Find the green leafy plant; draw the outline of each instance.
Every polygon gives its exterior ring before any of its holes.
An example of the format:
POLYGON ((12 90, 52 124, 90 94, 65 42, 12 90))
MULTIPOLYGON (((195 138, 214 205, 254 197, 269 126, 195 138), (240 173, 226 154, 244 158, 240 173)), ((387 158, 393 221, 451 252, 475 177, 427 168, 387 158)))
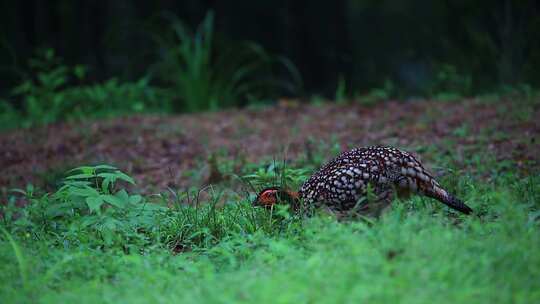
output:
POLYGON ((140 195, 129 196, 124 189, 114 192, 115 184, 119 181, 123 181, 134 185, 135 183, 133 179, 122 172, 111 166, 105 165, 94 166, 94 167, 89 166, 79 167, 69 171, 73 173, 65 178, 64 185, 54 195, 62 201, 73 203, 84 202, 90 213, 94 212, 100 214, 103 207, 107 205, 119 208, 125 208, 129 204, 138 203, 142 200, 140 195))
POLYGON ((64 91, 66 98, 70 103, 70 107, 67 115, 69 119, 83 119, 89 117, 106 117, 129 113, 152 112, 170 112, 170 107, 166 95, 161 89, 150 86, 150 77, 143 77, 136 81, 132 82, 121 82, 115 78, 110 79, 102 83, 70 87, 64 91))
POLYGON ((15 109, 9 101, 0 99, 0 131, 4 129, 10 129, 19 126, 20 122, 22 118, 20 112, 15 109))
POLYGON ((53 49, 45 49, 37 52, 36 56, 29 60, 29 69, 36 77, 28 76, 17 86, 11 92, 13 97, 21 99, 22 105, 21 111, 15 110, 8 101, 0 101, 0 119, 5 127, 21 125, 25 127, 50 123, 63 120, 81 119, 91 117, 104 117, 128 113, 147 111, 160 112, 169 112, 169 105, 163 91, 150 85, 150 79, 146 76, 134 82, 121 82, 114 78, 101 83, 86 85, 82 83, 86 80, 87 68, 79 64, 73 67, 63 64, 61 59, 57 57, 53 49))
POLYGON ((395 93, 395 88, 394 84, 391 80, 387 79, 382 87, 376 88, 371 89, 368 93, 357 98, 359 103, 364 105, 371 106, 379 102, 387 100, 395 93))
POLYGON ((149 203, 137 194, 132 195, 124 188, 117 189, 118 183, 136 184, 132 178, 114 167, 105 165, 79 167, 69 171, 61 187, 54 193, 37 196, 32 186, 24 190, 18 189, 14 191, 23 194, 29 205, 20 213, 8 207, 6 211, 5 223, 10 226, 12 231, 23 233, 30 231, 40 231, 44 236, 52 233, 75 244, 90 243, 110 247, 120 246, 127 239, 131 239, 134 247, 140 246, 146 242, 148 235, 140 232, 151 231, 156 222, 166 209, 158 205, 149 203))
POLYGON ((68 82, 72 74, 82 77, 84 74, 84 67, 78 66, 74 68, 70 68, 62 63, 60 59, 55 54, 54 49, 42 49, 37 52, 36 56, 30 59, 28 63, 29 67, 36 76, 34 77, 28 77, 20 84, 11 91, 14 96, 22 98, 24 107, 24 115, 27 119, 26 125, 50 123, 59 119, 63 114, 67 105, 65 95, 61 93, 68 82))
POLYGON ((209 12, 195 32, 191 32, 177 17, 170 14, 163 15, 170 23, 169 35, 154 35, 154 39, 159 47, 159 56, 158 61, 152 69, 159 80, 170 86, 172 95, 175 99, 174 109, 178 111, 192 111, 210 110, 237 105, 241 105, 250 100, 256 99, 281 89, 296 90, 302 83, 298 72, 292 63, 284 57, 271 55, 260 46, 250 42, 244 42, 233 46, 229 46, 219 42, 215 36, 213 12, 209 12), (284 68, 293 81, 283 81, 271 76, 275 68, 284 68))
POLYGON ((26 189, 15 189, 14 193, 22 194, 27 203, 23 209, 16 207, 14 199, 5 205, 1 205, 2 225, 10 233, 28 238, 51 240, 51 246, 75 247, 80 246, 108 249, 120 249, 129 252, 147 247, 151 243, 156 244, 157 248, 168 248, 176 252, 188 250, 205 250, 222 240, 238 234, 253 233, 259 230, 269 234, 277 234, 293 225, 298 226, 298 219, 284 216, 276 216, 279 212, 269 214, 260 209, 253 209, 249 200, 241 200, 218 208, 222 191, 211 191, 211 196, 203 202, 198 202, 201 190, 193 188, 185 192, 172 191, 156 195, 153 204, 139 194, 131 195, 123 185, 135 185, 132 178, 114 167, 105 165, 79 167, 69 171, 61 187, 52 194, 39 195, 35 188, 29 185, 26 189), (162 204, 170 205, 172 209, 162 207, 162 204))
POLYGON ((257 187, 274 186, 279 186, 285 188, 289 188, 296 191, 309 176, 310 170, 306 169, 302 169, 291 168, 282 163, 278 163, 274 162, 266 167, 261 167, 254 173, 242 176, 243 178, 257 187))
POLYGON ((430 95, 437 99, 445 101, 456 100, 470 95, 472 88, 472 76, 459 73, 455 66, 447 64, 442 64, 439 68, 431 85, 429 91, 430 91, 430 95))

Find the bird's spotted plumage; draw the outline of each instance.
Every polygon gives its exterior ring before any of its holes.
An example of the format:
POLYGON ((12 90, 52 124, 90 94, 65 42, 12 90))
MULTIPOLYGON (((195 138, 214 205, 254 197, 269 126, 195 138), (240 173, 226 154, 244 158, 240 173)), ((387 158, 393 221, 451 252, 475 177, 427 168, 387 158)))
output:
POLYGON ((354 149, 342 153, 321 168, 304 183, 299 192, 299 196, 307 205, 324 205, 336 211, 347 211, 353 209, 359 201, 369 197, 368 192, 368 187, 372 189, 374 201, 365 203, 365 208, 376 205, 382 207, 389 205, 392 199, 396 189, 398 193, 419 193, 437 199, 452 208, 465 213, 472 212, 470 208, 443 189, 433 177, 414 156, 407 152, 391 147, 368 147, 354 149))

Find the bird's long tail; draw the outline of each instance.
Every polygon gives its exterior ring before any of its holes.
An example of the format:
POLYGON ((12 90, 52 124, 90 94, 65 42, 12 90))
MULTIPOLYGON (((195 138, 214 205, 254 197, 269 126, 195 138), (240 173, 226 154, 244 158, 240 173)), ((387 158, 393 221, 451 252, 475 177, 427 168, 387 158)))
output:
POLYGON ((427 191, 425 191, 425 195, 432 198, 436 199, 453 209, 461 212, 465 214, 469 214, 473 212, 473 209, 468 206, 462 201, 449 193, 443 189, 439 187, 435 187, 427 191))

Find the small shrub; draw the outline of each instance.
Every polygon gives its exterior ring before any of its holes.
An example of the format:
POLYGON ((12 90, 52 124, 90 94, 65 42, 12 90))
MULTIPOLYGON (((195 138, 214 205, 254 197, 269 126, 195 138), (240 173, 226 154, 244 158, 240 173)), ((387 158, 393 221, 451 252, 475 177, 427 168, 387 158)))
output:
POLYGON ((53 235, 58 237, 57 242, 64 242, 63 246, 77 246, 83 244, 91 246, 119 247, 128 250, 122 246, 127 242, 136 247, 146 244, 148 235, 140 232, 151 232, 159 218, 166 209, 158 205, 149 203, 139 195, 132 195, 124 188, 117 189, 117 183, 122 182, 134 184, 133 179, 127 175, 113 167, 105 165, 80 167, 69 171, 69 175, 64 180, 63 185, 55 193, 38 196, 33 187, 14 191, 23 194, 29 204, 23 209, 15 211, 13 204, 3 207, 4 223, 11 232, 22 234, 33 232, 36 238, 49 237, 53 235))
POLYGON ((188 250, 207 250, 222 240, 240 234, 246 234, 258 231, 272 235, 301 225, 298 217, 280 216, 280 212, 269 213, 262 209, 252 207, 248 199, 240 199, 221 207, 217 206, 222 197, 222 192, 214 192, 204 201, 199 202, 201 190, 194 189, 184 192, 171 191, 153 196, 153 203, 147 198, 137 194, 130 194, 125 185, 134 185, 134 181, 131 177, 111 166, 105 165, 79 167, 69 171, 60 188, 52 193, 41 194, 30 185, 25 189, 14 189, 15 193, 22 194, 27 206, 23 208, 16 206, 16 198, 12 195, 6 204, 0 204, 0 226, 12 235, 23 239, 48 240, 51 246, 59 246, 65 248, 87 247, 97 249, 119 249, 125 252, 134 252, 156 248, 166 248, 178 252, 188 250), (170 209, 162 205, 170 205, 170 209))
POLYGON ((86 67, 80 66, 70 67, 62 63, 61 59, 57 57, 53 49, 47 49, 38 52, 36 56, 29 61, 29 69, 36 74, 35 78, 29 76, 11 91, 14 98, 20 98, 22 106, 20 111, 14 110, 7 101, 0 103, 0 107, 6 109, 5 114, 0 115, 3 125, 14 126, 13 122, 19 119, 17 124, 26 127, 45 124, 63 120, 79 119, 91 117, 100 117, 151 110, 158 112, 165 112, 170 109, 162 90, 150 86, 150 81, 148 77, 144 77, 135 82, 122 83, 114 78, 102 83, 87 85, 81 84, 86 78, 86 67))
POLYGON ((439 68, 429 89, 429 95, 437 99, 445 101, 446 100, 457 100, 470 95, 472 91, 472 77, 469 75, 460 74, 455 66, 447 64, 442 64, 439 68))
POLYGON ((34 124, 44 124, 56 121, 62 117, 67 106, 66 98, 62 91, 68 83, 70 77, 74 75, 82 77, 84 68, 79 66, 72 69, 62 63, 60 59, 55 54, 54 50, 50 49, 45 49, 37 51, 37 55, 29 60, 28 65, 31 71, 36 75, 35 78, 29 76, 11 91, 13 95, 22 99, 23 109, 23 115, 26 120, 25 125, 28 126, 34 124))
POLYGON ((269 186, 277 186, 294 190, 298 190, 301 185, 309 176, 310 170, 304 169, 289 168, 284 163, 273 163, 266 167, 261 167, 254 173, 243 176, 243 178, 256 187, 261 188, 269 186))
POLYGON ((205 110, 210 110, 244 104, 248 101, 264 97, 283 89, 294 90, 301 84, 299 73, 291 62, 285 58, 272 55, 255 43, 245 42, 231 47, 218 42, 215 36, 213 13, 209 12, 195 32, 191 32, 177 17, 169 14, 163 15, 170 23, 170 29, 168 35, 154 35, 154 39, 158 45, 159 57, 157 62, 152 69, 158 79, 170 87, 172 95, 175 99, 174 107, 175 111, 186 111, 191 112, 205 110), (275 68, 284 68, 293 80, 289 81, 282 81, 273 76, 275 68))
POLYGON ((358 97, 358 102, 364 105, 370 106, 374 105, 379 102, 387 100, 394 94, 395 88, 394 84, 390 79, 386 79, 383 86, 379 88, 375 88, 371 89, 368 93, 362 96, 358 97))
POLYGON ((89 116, 98 117, 110 116, 129 113, 138 113, 147 111, 158 112, 169 112, 170 108, 163 91, 150 85, 148 77, 143 77, 137 81, 121 83, 118 79, 113 78, 102 83, 84 86, 78 86, 69 88, 65 90, 66 99, 70 101, 71 105, 68 115, 69 119, 82 119, 89 116))
POLYGON ((0 131, 4 129, 10 129, 19 126, 21 118, 21 114, 6 100, 0 100, 0 131))

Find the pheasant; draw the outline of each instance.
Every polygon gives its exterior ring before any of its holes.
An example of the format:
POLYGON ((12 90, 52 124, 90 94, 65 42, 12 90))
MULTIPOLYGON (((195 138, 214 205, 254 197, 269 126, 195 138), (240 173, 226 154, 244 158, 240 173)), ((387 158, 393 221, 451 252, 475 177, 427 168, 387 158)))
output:
POLYGON ((414 193, 424 195, 436 199, 451 208, 469 215, 473 210, 443 188, 414 156, 407 152, 392 147, 372 146, 373 147, 356 148, 342 153, 315 172, 301 187, 300 191, 296 192, 276 187, 263 189, 256 198, 255 205, 269 207, 279 202, 295 203, 301 200, 308 206, 326 207, 335 212, 347 212, 356 210, 361 214, 365 214, 378 216, 384 209, 390 205, 396 193, 400 196, 414 193))

